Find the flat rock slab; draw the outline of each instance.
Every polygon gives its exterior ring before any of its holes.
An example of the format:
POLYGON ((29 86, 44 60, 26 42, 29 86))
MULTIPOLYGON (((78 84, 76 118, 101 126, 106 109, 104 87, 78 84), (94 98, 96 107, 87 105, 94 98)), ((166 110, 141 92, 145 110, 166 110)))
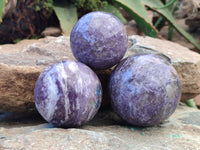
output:
MULTIPOLYGON (((0 111, 21 112, 30 112, 35 110, 33 92, 35 83, 39 75, 43 70, 43 69, 52 64, 59 61, 69 59, 75 59, 72 54, 70 47, 69 37, 59 36, 61 37, 47 37, 43 39, 35 40, 24 40, 16 44, 0 45, 0 111)), ((131 55, 135 53, 134 48, 138 46, 148 47, 156 50, 166 55, 171 58, 172 62, 178 73, 181 81, 182 87, 182 101, 192 98, 196 95, 200 94, 200 55, 184 47, 174 43, 167 41, 152 38, 148 37, 136 36, 132 36, 130 42, 130 47, 127 52, 125 56, 131 55)), ((109 72, 106 72, 106 77, 101 77, 107 81, 109 72)), ((102 84, 106 87, 105 83, 102 84)))
MULTIPOLYGON (((37 121, 37 124, 33 124, 33 122, 24 123, 24 119, 22 122, 16 120, 16 116, 14 116, 14 120, 10 115, 9 121, 0 117, 1 122, 0 123, 1 128, 0 129, 0 149, 4 150, 8 149, 17 150, 21 149, 26 150, 35 150, 46 149, 63 150, 61 149, 75 150, 79 149, 86 150, 93 150, 91 149, 100 150, 114 150, 118 149, 123 150, 139 150, 144 149, 169 150, 173 149, 180 150, 186 149, 191 150, 200 150, 200 111, 196 109, 190 108, 184 105, 180 105, 174 114, 167 120, 162 124, 158 126, 154 127, 140 128, 127 125, 110 111, 102 111, 89 123, 85 125, 80 128, 74 128, 64 129, 55 127, 51 124, 46 123, 45 124, 43 120, 37 121)), ((34 118, 30 118, 25 120, 30 120, 34 118)))
POLYGON ((33 93, 35 84, 36 81, 43 69, 52 64, 59 61, 69 59, 75 59, 71 51, 69 41, 69 37, 62 36, 57 38, 55 37, 48 37, 43 39, 35 40, 24 40, 16 44, 1 45, 0 48, 0 111, 23 112, 30 112, 35 109, 34 104, 34 97, 33 93))
POLYGON ((132 42, 126 54, 126 57, 135 53, 142 52, 146 53, 154 51, 155 52, 161 53, 170 58, 172 63, 178 74, 181 82, 182 88, 182 96, 181 100, 184 101, 194 97, 200 93, 200 54, 197 53, 192 51, 187 48, 180 45, 176 43, 170 42, 171 41, 157 39, 146 36, 147 37, 134 35, 129 38, 132 42))

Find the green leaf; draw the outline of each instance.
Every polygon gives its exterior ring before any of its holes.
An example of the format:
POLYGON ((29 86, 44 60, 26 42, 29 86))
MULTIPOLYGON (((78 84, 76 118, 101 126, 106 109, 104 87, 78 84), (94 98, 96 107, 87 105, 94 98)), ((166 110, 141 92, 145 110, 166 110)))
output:
POLYGON ((126 20, 122 15, 117 8, 110 4, 109 4, 105 7, 99 8, 99 11, 102 11, 110 13, 114 15, 119 19, 120 19, 120 20, 124 25, 127 21, 126 20))
POLYGON ((186 105, 190 107, 197 108, 198 108, 195 103, 194 100, 195 99, 190 99, 186 101, 185 100, 186 105))
POLYGON ((180 25, 177 24, 175 19, 171 13, 168 9, 157 9, 155 8, 160 8, 164 6, 160 0, 142 0, 143 3, 150 8, 160 14, 166 18, 169 23, 171 23, 172 26, 186 39, 193 44, 196 48, 200 50, 200 46, 194 38, 188 33, 183 29, 182 29, 180 25))
POLYGON ((69 36, 73 27, 77 21, 78 20, 77 11, 76 7, 72 4, 68 3, 70 2, 64 1, 55 1, 53 5, 54 10, 57 16, 60 23, 61 28, 63 32, 63 34, 69 36))
POLYGON ((172 25, 170 24, 168 24, 168 40, 171 41, 172 41, 173 35, 173 31, 174 29, 172 25))
POLYGON ((5 5, 6 1, 7 0, 1 0, 0 3, 0 24, 2 21, 2 17, 5 5))
POLYGON ((152 37, 157 37, 157 31, 153 25, 151 23, 148 17, 147 11, 146 10, 144 6, 141 1, 142 0, 114 0, 114 5, 115 3, 120 7, 121 7, 127 12, 128 12, 131 17, 136 21, 138 25, 145 34, 152 37))
POLYGON ((170 2, 161 7, 153 7, 156 9, 164 9, 172 6, 177 0, 170 0, 172 1, 168 1, 170 2))

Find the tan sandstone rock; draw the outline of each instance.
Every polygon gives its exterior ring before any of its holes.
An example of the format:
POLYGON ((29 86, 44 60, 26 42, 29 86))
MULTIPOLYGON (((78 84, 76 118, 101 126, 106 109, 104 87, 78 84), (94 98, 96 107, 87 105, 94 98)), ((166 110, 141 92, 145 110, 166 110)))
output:
MULTIPOLYGON (((153 127, 139 128, 125 124, 120 119, 116 118, 112 112, 108 111, 104 111, 100 112, 92 121, 85 125, 79 128, 74 128, 64 129, 53 127, 53 124, 43 123, 42 121, 35 124, 30 123, 26 124, 20 122, 10 120, 10 122, 8 125, 8 120, 4 123, 5 118, 0 122, 0 150, 17 150, 21 149, 26 150, 44 150, 48 149, 59 150, 129 150, 151 150, 186 150, 184 149, 192 150, 198 150, 200 147, 200 119, 199 121, 200 114, 199 110, 182 105, 180 105, 172 116, 162 124, 158 126, 153 127)), ((28 119, 31 120, 32 116, 28 119)))
POLYGON ((200 109, 200 95, 197 95, 194 99, 194 101, 197 107, 200 109))
MULTIPOLYGON (((36 79, 45 67, 59 61, 69 59, 75 59, 73 56, 70 48, 69 37, 59 36, 61 37, 47 37, 43 39, 35 40, 24 40, 16 44, 0 45, 0 111, 21 112, 26 112, 31 111, 35 109, 34 104, 33 92, 36 79)), ((193 97, 198 94, 200 94, 200 55, 184 47, 177 44, 171 42, 158 39, 150 38, 151 37, 132 36, 132 39, 135 39, 136 43, 136 47, 139 46, 148 47, 156 50, 170 57, 180 77, 182 85, 182 99, 183 101, 193 97)), ((134 53, 134 46, 131 47, 131 41, 130 46, 131 48, 127 51, 126 56, 130 55, 134 53)), ((101 80, 108 80, 108 76, 109 72, 105 72, 106 77, 100 73, 101 80)), ((106 95, 103 96, 107 99, 109 97, 106 95)), ((106 87, 105 82, 102 86, 106 87)))
POLYGON ((0 111, 23 112, 27 111, 31 111, 35 109, 34 104, 34 98, 33 93, 35 83, 38 77, 43 70, 47 66, 59 61, 69 59, 74 59, 74 58, 71 52, 69 41, 69 37, 62 36, 57 38, 53 37, 48 37, 44 39, 36 40, 23 40, 17 44, 1 45, 0 48, 0 111))
POLYGON ((147 48, 152 49, 156 51, 165 55, 170 58, 173 66, 174 66, 178 73, 181 82, 182 88, 182 96, 181 101, 184 101, 194 97, 199 94, 200 94, 200 54, 197 53, 192 51, 187 48, 175 43, 169 41, 157 39, 149 37, 144 37, 135 35, 137 36, 131 36, 132 42, 133 42, 132 47, 129 48, 126 54, 126 56, 139 52, 150 52, 152 51, 145 48, 147 48))

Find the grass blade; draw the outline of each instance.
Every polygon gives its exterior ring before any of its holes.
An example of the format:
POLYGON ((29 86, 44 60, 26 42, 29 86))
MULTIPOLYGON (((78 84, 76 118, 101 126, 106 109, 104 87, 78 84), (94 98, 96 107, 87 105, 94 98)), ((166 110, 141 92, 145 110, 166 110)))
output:
POLYGON ((1 0, 0 3, 0 24, 2 21, 2 17, 5 5, 6 1, 7 0, 1 0))
POLYGON ((150 8, 166 18, 169 23, 186 39, 190 42, 199 50, 200 50, 200 46, 194 38, 188 33, 183 29, 182 29, 180 25, 177 24, 175 19, 171 13, 168 9, 154 9, 156 8, 160 8, 164 6, 160 0, 142 0, 143 3, 150 8))
POLYGON ((145 34, 152 37, 157 37, 157 32, 156 28, 152 25, 150 20, 149 20, 147 12, 144 6, 141 1, 142 0, 113 0, 114 4, 116 4, 120 7, 121 7, 127 12, 128 12, 131 17, 136 21, 138 25, 145 34))

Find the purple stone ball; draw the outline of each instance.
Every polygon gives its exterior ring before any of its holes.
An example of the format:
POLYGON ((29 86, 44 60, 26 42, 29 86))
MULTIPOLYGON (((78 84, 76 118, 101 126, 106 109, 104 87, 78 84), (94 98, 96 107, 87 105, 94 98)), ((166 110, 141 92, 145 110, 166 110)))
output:
POLYGON ((43 71, 39 77, 36 83, 34 91, 35 104, 37 109, 41 115, 45 120, 58 126, 65 127, 76 127, 82 125, 93 118, 97 112, 100 106, 102 97, 102 91, 101 84, 96 74, 86 65, 76 61, 69 60, 65 61, 59 62, 50 66, 43 71))
POLYGON ((128 57, 119 63, 119 64, 112 73, 109 84, 109 91, 111 99, 111 104, 115 112, 123 119, 129 123, 133 125, 140 126, 150 126, 157 125, 161 123, 171 115, 175 110, 177 106, 181 96, 181 86, 179 78, 176 71, 168 61, 158 55, 152 54, 137 54, 128 57))
POLYGON ((96 11, 98 12, 92 12, 85 15, 81 18, 79 20, 75 25, 71 33, 70 40, 71 47, 73 54, 77 60, 86 64, 92 68, 97 70, 101 70, 109 68, 113 66, 118 63, 121 60, 125 53, 128 45, 128 38, 126 30, 124 26, 119 19, 111 14, 104 12, 96 11))

